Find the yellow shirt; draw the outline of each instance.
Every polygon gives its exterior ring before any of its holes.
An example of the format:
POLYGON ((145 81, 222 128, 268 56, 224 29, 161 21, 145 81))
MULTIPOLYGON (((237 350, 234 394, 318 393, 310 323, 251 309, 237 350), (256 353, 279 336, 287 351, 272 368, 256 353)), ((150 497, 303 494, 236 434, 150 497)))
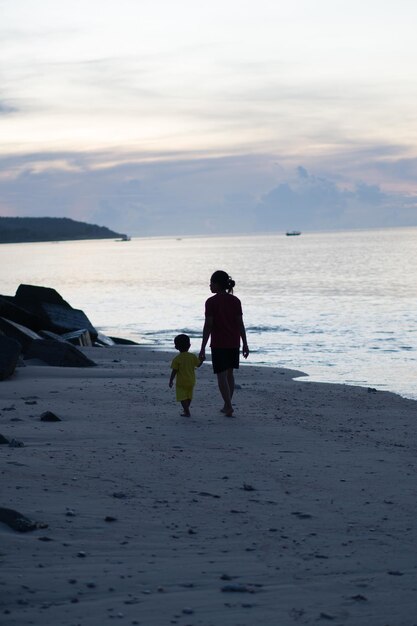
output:
POLYGON ((200 361, 195 354, 187 352, 181 352, 172 360, 171 368, 177 371, 176 380, 176 385, 182 387, 194 387, 196 379, 195 374, 195 369, 200 365, 200 361))

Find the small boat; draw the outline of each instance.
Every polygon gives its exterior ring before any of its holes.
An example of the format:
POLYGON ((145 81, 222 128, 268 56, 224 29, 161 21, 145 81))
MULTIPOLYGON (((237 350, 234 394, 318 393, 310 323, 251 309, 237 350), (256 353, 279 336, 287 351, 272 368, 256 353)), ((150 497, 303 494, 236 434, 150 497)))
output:
POLYGON ((297 231, 293 230, 295 231, 288 231, 286 232, 286 236, 297 236, 301 235, 301 231, 297 231))
POLYGON ((126 242, 131 241, 131 237, 127 235, 122 235, 120 239, 116 241, 122 242, 126 242))

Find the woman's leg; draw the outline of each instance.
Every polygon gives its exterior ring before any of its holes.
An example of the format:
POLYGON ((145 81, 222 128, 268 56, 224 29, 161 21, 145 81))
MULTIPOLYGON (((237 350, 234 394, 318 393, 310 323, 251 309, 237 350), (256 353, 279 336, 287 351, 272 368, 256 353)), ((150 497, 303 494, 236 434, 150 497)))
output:
POLYGON ((234 372, 233 368, 231 368, 227 370, 227 376, 230 392, 230 400, 232 400, 234 392, 235 386, 234 372))
POLYGON ((233 394, 234 388, 234 383, 233 370, 226 370, 217 374, 218 386, 224 402, 223 412, 228 416, 231 416, 233 413, 233 408, 231 403, 231 399, 233 394))

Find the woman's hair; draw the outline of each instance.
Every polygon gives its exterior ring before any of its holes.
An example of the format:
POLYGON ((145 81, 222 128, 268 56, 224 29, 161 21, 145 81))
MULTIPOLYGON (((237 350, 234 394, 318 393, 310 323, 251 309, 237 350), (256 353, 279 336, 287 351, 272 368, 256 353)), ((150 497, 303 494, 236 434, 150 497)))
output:
POLYGON ((233 293, 233 289, 235 286, 235 282, 225 271, 219 270, 214 272, 211 278, 211 282, 215 283, 221 287, 221 289, 226 291, 229 293, 233 293))

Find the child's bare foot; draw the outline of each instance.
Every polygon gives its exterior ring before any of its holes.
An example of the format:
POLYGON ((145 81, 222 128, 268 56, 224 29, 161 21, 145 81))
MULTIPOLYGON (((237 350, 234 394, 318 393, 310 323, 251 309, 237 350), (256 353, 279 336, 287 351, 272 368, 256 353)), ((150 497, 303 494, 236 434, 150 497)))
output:
POLYGON ((185 411, 179 415, 182 415, 180 416, 187 417, 191 417, 191 413, 189 411, 185 411))

